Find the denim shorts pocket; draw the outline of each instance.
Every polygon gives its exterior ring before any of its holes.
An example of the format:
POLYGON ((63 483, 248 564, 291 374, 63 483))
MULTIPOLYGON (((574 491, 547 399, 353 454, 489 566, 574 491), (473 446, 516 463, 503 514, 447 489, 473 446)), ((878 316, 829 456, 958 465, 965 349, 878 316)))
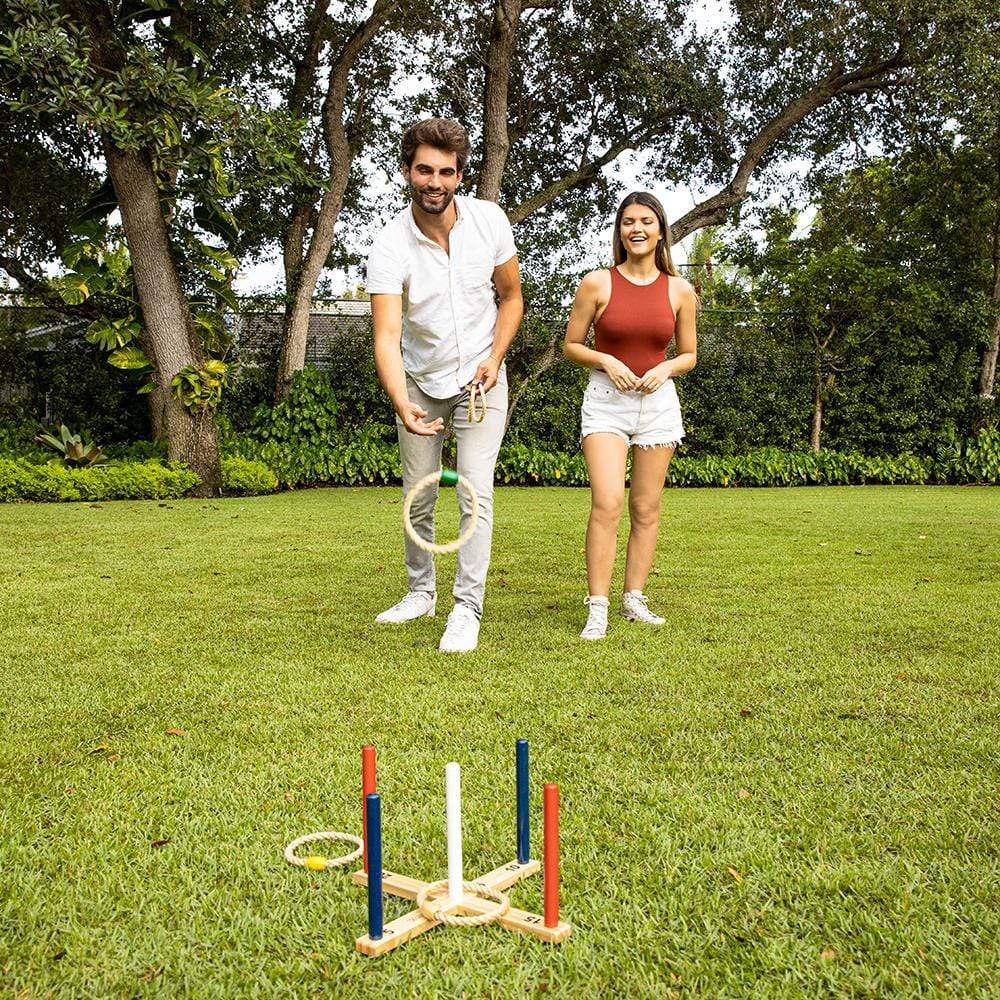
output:
POLYGON ((585 392, 585 398, 597 400, 605 400, 610 399, 617 393, 613 387, 605 386, 599 383, 592 382, 587 385, 585 392))

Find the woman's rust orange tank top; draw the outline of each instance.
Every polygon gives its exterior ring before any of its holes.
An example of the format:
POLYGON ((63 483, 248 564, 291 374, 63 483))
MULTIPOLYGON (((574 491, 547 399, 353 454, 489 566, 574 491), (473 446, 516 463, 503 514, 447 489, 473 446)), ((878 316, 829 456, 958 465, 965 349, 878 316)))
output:
POLYGON ((651 284, 639 285, 624 277, 615 266, 610 269, 612 288, 610 299, 603 313, 595 324, 596 350, 613 356, 624 363, 636 375, 640 377, 665 359, 665 352, 675 332, 675 316, 669 297, 669 276, 661 271, 651 284))

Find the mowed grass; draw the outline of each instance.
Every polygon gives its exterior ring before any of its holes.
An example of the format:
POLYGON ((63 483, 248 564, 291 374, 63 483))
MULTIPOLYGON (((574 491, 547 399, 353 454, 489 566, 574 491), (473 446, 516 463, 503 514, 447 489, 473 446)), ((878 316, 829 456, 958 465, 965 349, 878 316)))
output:
MULTIPOLYGON (((590 498, 584 490, 499 489, 494 552, 480 651, 460 659, 437 654, 455 558, 439 558, 439 617, 396 628, 376 627, 372 617, 404 591, 397 489, 326 489, 251 499, 1 507, 0 672, 4 699, 0 770, 0 990, 17 997, 688 996, 996 996, 1000 961, 1000 625, 1000 492, 987 489, 907 488, 667 491, 664 530, 649 593, 670 624, 656 631, 613 619, 608 641, 585 646, 576 637, 585 615, 582 538, 590 498), (563 915, 576 929, 559 948, 500 929, 436 930, 375 961, 354 953, 354 939, 365 930, 365 895, 343 871, 313 875, 283 862, 282 846, 305 831, 359 828, 359 746, 378 743, 387 868, 430 880, 444 876, 443 765, 462 762, 466 876, 484 873, 514 856, 513 741, 531 739, 534 849, 540 853, 542 781, 561 785, 563 915)), ((512 889, 514 906, 540 908, 540 877, 512 889)), ((442 535, 455 529, 453 496, 442 497, 442 535)), ((410 908, 387 899, 387 919, 410 908)))

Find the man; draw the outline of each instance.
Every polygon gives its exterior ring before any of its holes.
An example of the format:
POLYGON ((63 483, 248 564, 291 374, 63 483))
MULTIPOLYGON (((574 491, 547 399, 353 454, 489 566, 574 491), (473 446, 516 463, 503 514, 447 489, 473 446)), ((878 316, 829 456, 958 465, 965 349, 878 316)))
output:
MULTIPOLYGON (((450 418, 456 434, 458 471, 473 483, 479 498, 479 519, 473 538, 460 549, 453 592, 455 603, 438 647, 445 652, 469 652, 477 646, 492 539, 494 469, 506 422, 508 390, 503 359, 524 314, 518 262, 511 228, 504 212, 494 203, 456 194, 471 150, 467 134, 458 122, 434 117, 411 126, 403 135, 401 170, 412 200, 377 237, 368 260, 367 290, 371 295, 376 368, 396 411, 404 494, 423 476, 440 468, 444 426, 450 418), (486 394, 486 413, 482 422, 468 420, 468 393, 479 382, 486 394)), ((435 559, 405 537, 405 553, 409 590, 400 602, 377 616, 378 623, 401 623, 436 614, 435 559)), ((411 507, 411 522, 419 535, 433 541, 437 489, 425 491, 411 507)), ((462 530, 472 513, 464 492, 460 492, 462 530)))

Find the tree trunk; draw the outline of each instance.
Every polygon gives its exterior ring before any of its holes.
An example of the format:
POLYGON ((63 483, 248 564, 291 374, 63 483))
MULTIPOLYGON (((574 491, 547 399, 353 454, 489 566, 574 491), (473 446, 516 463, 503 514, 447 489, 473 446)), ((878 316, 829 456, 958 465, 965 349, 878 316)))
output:
POLYGON ((821 448, 821 440, 823 413, 823 384, 821 368, 821 361, 817 359, 814 371, 814 405, 811 426, 811 436, 810 440, 811 450, 817 454, 821 448))
POLYGON ((993 272, 993 286, 991 298, 995 311, 991 338, 984 350, 979 381, 979 397, 982 402, 991 401, 994 395, 997 363, 1000 352, 1000 205, 998 205, 994 227, 992 252, 993 272))
POLYGON ((292 383, 295 373, 303 368, 305 363, 312 298, 319 275, 319 269, 313 275, 300 275, 295 284, 288 289, 290 298, 286 301, 282 331, 282 342, 276 386, 275 400, 280 401, 286 396, 292 383))
POLYGON ((149 412, 151 435, 152 439, 157 442, 164 441, 167 436, 167 399, 169 395, 159 384, 147 395, 149 412))
POLYGON ((498 202, 510 145, 508 131, 508 97, 511 66, 514 56, 517 29, 522 9, 522 0, 497 0, 494 10, 487 60, 484 94, 483 121, 483 162, 477 188, 478 198, 498 202))
POLYGON ((159 389, 166 401, 165 410, 169 460, 185 462, 200 478, 201 482, 191 493, 195 496, 215 496, 221 491, 221 475, 215 419, 212 410, 193 415, 170 393, 170 384, 177 372, 189 365, 201 366, 203 359, 186 298, 173 260, 154 173, 148 155, 143 152, 121 152, 107 138, 104 142, 105 156, 118 201, 143 314, 144 341, 149 347, 159 389))
MULTIPOLYGON (((351 72, 364 49, 378 33, 399 4, 401 0, 376 0, 372 13, 350 37, 337 57, 331 64, 326 95, 322 110, 323 132, 329 158, 329 170, 327 184, 305 252, 303 246, 305 235, 304 206, 297 206, 284 240, 284 249, 287 298, 283 325, 281 350, 275 395, 277 402, 285 397, 296 372, 304 368, 311 304, 317 283, 334 241, 335 229, 343 203, 356 150, 347 135, 346 102, 351 72)), ((296 79, 296 87, 305 87, 301 72, 296 79)))

